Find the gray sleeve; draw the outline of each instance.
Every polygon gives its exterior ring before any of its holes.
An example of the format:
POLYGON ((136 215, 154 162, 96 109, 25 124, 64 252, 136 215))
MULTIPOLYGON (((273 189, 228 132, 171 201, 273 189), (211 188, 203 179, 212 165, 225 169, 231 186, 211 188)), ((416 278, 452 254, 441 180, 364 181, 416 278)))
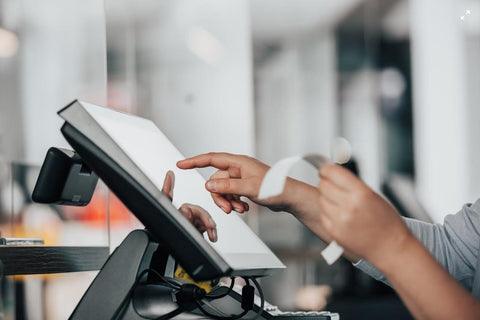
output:
MULTIPOLYGON (((405 218, 405 222, 411 231, 446 270, 458 281, 463 284, 469 290, 472 286, 480 244, 480 199, 473 204, 467 204, 456 214, 447 216, 444 221, 444 225, 426 223, 421 221, 405 218)), ((374 278, 389 284, 384 275, 368 262, 361 260, 354 265, 374 278)))

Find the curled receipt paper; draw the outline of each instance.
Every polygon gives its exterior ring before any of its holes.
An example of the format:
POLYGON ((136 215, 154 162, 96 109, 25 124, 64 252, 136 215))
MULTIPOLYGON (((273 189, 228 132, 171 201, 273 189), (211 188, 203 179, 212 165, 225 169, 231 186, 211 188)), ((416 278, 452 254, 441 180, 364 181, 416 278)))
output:
MULTIPOLYGON (((308 154, 303 156, 296 156, 282 159, 272 166, 265 176, 260 187, 258 198, 261 199, 265 199, 271 197, 280 195, 283 191, 290 170, 294 165, 300 161, 304 161, 310 164, 318 170, 324 165, 331 162, 324 156, 316 154, 308 154)), ((343 253, 343 248, 333 241, 320 253, 326 262, 330 265, 339 259, 343 253)))

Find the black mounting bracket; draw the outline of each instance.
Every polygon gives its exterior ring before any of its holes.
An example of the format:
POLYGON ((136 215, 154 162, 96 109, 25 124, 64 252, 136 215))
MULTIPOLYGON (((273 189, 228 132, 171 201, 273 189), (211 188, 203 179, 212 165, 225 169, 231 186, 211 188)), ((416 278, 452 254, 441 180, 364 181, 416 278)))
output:
POLYGON ((131 232, 110 256, 76 307, 69 319, 73 320, 88 319, 135 319, 155 318, 168 313, 179 307, 172 299, 172 289, 160 284, 158 277, 152 274, 141 278, 139 290, 131 291, 137 281, 137 277, 145 270, 152 268, 164 275, 168 260, 169 254, 168 250, 153 239, 147 230, 136 230, 131 232))

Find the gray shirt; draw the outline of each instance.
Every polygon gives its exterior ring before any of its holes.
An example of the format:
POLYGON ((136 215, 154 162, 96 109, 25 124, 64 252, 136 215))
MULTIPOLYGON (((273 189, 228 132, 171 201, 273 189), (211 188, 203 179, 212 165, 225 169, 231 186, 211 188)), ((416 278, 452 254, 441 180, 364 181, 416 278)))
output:
MULTIPOLYGON (((479 258, 480 242, 480 199, 473 204, 467 204, 457 213, 446 217, 443 224, 432 224, 412 219, 405 218, 406 224, 411 231, 423 244, 443 267, 459 282, 476 297, 480 299, 480 262, 479 258)), ((361 260, 354 265, 374 278, 389 284, 385 276, 368 262, 364 260, 361 260)))

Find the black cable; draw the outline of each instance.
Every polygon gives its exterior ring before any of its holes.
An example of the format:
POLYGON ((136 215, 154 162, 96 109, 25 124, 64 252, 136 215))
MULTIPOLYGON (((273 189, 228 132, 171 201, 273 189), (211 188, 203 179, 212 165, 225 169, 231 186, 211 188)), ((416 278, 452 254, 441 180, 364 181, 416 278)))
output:
POLYGON ((145 269, 137 276, 135 281, 129 289, 122 302, 112 318, 113 319, 117 319, 122 312, 124 312, 124 310, 128 304, 134 291, 140 282, 143 277, 150 272, 154 273, 157 276, 168 285, 168 287, 172 288, 173 289, 180 289, 181 287, 178 283, 172 282, 168 279, 160 274, 159 272, 154 269, 148 268, 150 269, 145 269))
MULTIPOLYGON (((206 316, 216 320, 234 320, 239 319, 246 315, 250 310, 246 309, 245 309, 239 314, 228 316, 218 316, 214 314, 210 313, 210 312, 203 308, 200 301, 196 301, 197 306, 200 311, 206 316)), ((234 282, 234 277, 230 286, 233 290, 234 282)), ((247 284, 248 285, 249 285, 249 281, 247 278, 243 278, 247 284)), ((224 296, 228 295, 230 293, 230 289, 229 291, 224 296)), ((218 298, 216 299, 209 299, 211 300, 215 300, 220 299, 218 298)))
MULTIPOLYGON (((153 269, 145 269, 137 276, 136 280, 132 285, 122 303, 120 309, 119 307, 113 319, 115 319, 123 312, 131 297, 134 291, 144 276, 149 273, 153 273, 161 279, 166 286, 179 291, 183 289, 182 285, 171 280, 159 274, 159 272, 153 269)), ((216 320, 236 320, 245 316, 252 309, 244 309, 241 313, 229 316, 218 316, 207 311, 201 304, 201 299, 196 298, 192 303, 195 303, 200 311, 206 316, 216 320)), ((255 317, 248 320, 256 320, 261 314, 264 308, 265 301, 263 291, 257 280, 254 278, 245 278, 246 286, 250 286, 250 281, 251 279, 259 294, 261 301, 261 305, 255 317)), ((156 320, 168 320, 180 314, 185 311, 184 307, 182 306, 170 312, 155 319, 156 320)), ((231 278, 232 281, 227 292, 219 295, 203 296, 209 300, 216 300, 227 296, 233 289, 235 281, 235 278, 231 278)))
MULTIPOLYGON (((241 313, 236 315, 226 316, 218 316, 209 312, 202 307, 200 301, 196 301, 197 306, 200 311, 206 316, 216 320, 234 320, 239 319, 246 315, 251 309, 246 309, 241 313)), ((265 301, 263 291, 259 283, 255 278, 243 278, 248 286, 250 284, 249 279, 253 282, 259 294, 261 301, 261 305, 256 314, 253 318, 248 320, 256 320, 261 314, 264 309, 265 301)), ((234 285, 231 285, 232 290, 234 285)))
POLYGON ((258 312, 257 312, 256 316, 249 320, 255 320, 259 317, 260 317, 262 313, 264 310, 265 300, 263 291, 259 283, 255 278, 251 278, 251 279, 255 286, 259 294, 261 301, 261 305, 258 312))
POLYGON ((231 283, 228 289, 225 293, 215 296, 216 295, 211 295, 207 294, 207 299, 211 299, 214 300, 222 298, 228 295, 233 289, 235 282, 235 277, 231 277, 231 283))
POLYGON ((203 289, 191 283, 183 284, 180 289, 173 292, 175 300, 179 307, 176 309, 155 319, 158 320, 167 320, 172 318, 186 311, 190 311, 194 309, 196 305, 195 301, 200 301, 206 297, 206 291, 203 289))
MULTIPOLYGON (((242 313, 235 315, 224 317, 218 316, 210 313, 204 309, 199 300, 194 300, 195 303, 200 311, 209 317, 218 320, 234 320, 239 319, 246 315, 250 311, 245 309, 242 313)), ((231 283, 228 289, 225 293, 217 295, 207 295, 205 298, 209 300, 216 300, 224 297, 228 295, 233 289, 235 282, 235 277, 231 277, 231 283)), ((162 316, 155 319, 156 320, 168 320, 176 316, 185 310, 181 307, 180 307, 162 316)), ((248 286, 249 284, 248 279, 244 278, 248 286)))
POLYGON ((167 286, 173 289, 177 289, 177 290, 181 288, 181 284, 177 282, 173 281, 174 279, 169 278, 161 275, 157 270, 153 269, 147 269, 143 271, 145 271, 154 273, 154 274, 164 282, 170 286, 167 286))

